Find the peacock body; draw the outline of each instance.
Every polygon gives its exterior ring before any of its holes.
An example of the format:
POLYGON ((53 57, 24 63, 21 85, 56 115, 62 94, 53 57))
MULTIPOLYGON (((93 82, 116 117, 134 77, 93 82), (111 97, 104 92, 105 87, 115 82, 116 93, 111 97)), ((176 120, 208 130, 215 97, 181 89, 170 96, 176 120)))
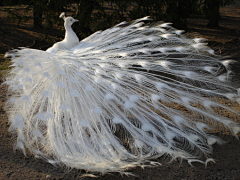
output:
POLYGON ((5 83, 9 86, 10 97, 6 105, 10 124, 9 130, 15 138, 15 149, 21 149, 25 155, 27 149, 37 157, 45 160, 50 163, 63 165, 67 167, 83 169, 94 172, 120 172, 132 167, 139 166, 156 158, 167 154, 174 159, 178 158, 185 159, 190 163, 195 161, 208 162, 212 149, 211 145, 217 142, 221 144, 221 139, 209 133, 217 128, 229 129, 236 137, 240 130, 239 124, 233 120, 240 118, 239 109, 233 108, 234 104, 240 103, 239 90, 228 82, 230 71, 229 64, 232 60, 227 60, 215 55, 213 50, 205 45, 204 39, 187 37, 168 23, 162 23, 148 24, 151 18, 147 17, 136 20, 130 23, 124 22, 104 31, 99 31, 79 42, 76 35, 71 28, 72 23, 75 22, 73 18, 62 15, 65 21, 66 36, 64 40, 54 45, 46 51, 24 48, 8 52, 7 56, 11 56, 12 68, 5 83), (219 112, 227 112, 227 117, 219 112))

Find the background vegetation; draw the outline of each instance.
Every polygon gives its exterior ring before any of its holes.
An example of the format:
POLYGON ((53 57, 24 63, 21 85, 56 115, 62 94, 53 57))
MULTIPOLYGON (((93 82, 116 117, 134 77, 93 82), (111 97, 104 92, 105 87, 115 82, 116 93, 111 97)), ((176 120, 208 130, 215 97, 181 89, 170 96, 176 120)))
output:
MULTIPOLYGON (((33 26, 36 28, 52 27, 59 24, 61 22, 58 17, 59 13, 65 11, 69 17, 70 15, 78 19, 81 23, 79 23, 75 26, 75 30, 80 37, 83 38, 98 30, 107 28, 115 24, 125 20, 131 20, 145 16, 150 16, 156 20, 172 22, 174 27, 187 30, 187 23, 186 19, 191 15, 197 15, 204 14, 209 19, 208 26, 211 27, 217 27, 220 16, 219 13, 219 8, 234 2, 234 0, 146 0, 75 0, 5 0, 4 2, 0 2, 0 5, 26 5, 26 12, 33 10, 33 26), (112 9, 115 11, 108 11, 106 5, 112 9)), ((6 10, 11 18, 17 20, 18 24, 23 21, 28 21, 29 17, 18 14, 17 10, 8 9, 6 10)))

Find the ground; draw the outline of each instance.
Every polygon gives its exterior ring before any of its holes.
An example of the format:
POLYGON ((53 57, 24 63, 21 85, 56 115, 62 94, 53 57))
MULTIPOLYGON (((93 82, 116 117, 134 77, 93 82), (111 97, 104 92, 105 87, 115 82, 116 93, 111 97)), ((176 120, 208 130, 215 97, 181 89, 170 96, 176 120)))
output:
MULTIPOLYGON (((224 139, 226 143, 222 145, 214 145, 212 157, 217 163, 209 163, 207 167, 200 163, 195 163, 191 167, 186 161, 180 162, 176 162, 169 163, 161 158, 155 161, 162 162, 162 166, 141 168, 135 168, 128 171, 136 176, 128 176, 115 173, 103 175, 97 178, 103 180, 111 179, 132 180, 143 179, 141 180, 150 179, 155 180, 162 179, 166 180, 171 179, 240 179, 240 141, 236 138, 230 135, 216 134, 224 139)), ((19 151, 14 152, 11 140, 11 135, 8 131, 8 119, 4 110, 4 105, 6 98, 6 87, 0 86, 0 114, 1 118, 0 123, 0 179, 62 179, 66 180, 71 179, 82 179, 87 180, 93 178, 82 176, 87 172, 79 170, 67 170, 60 167, 55 167, 41 160, 37 159, 30 155, 26 157, 19 151)), ((188 19, 189 25, 189 32, 198 32, 195 35, 207 38, 209 41, 209 45, 213 47, 217 53, 224 56, 228 56, 240 62, 240 1, 237 1, 237 4, 222 8, 221 13, 220 28, 206 28, 207 20, 203 18, 199 18, 193 17, 188 19)), ((19 47, 30 47, 45 50, 55 42, 60 40, 63 36, 65 32, 54 29, 35 30, 31 26, 31 21, 27 23, 22 23, 18 26, 14 23, 9 21, 4 18, 6 15, 0 7, 0 56, 1 84, 4 80, 4 68, 7 63, 2 56, 7 50, 19 47)), ((234 72, 240 72, 239 66, 234 66, 234 72)))

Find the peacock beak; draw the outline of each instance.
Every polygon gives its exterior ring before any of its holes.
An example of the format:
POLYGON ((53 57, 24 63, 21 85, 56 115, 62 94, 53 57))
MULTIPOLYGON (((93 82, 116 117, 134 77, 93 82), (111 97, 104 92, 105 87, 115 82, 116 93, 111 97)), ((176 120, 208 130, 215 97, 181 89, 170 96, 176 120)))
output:
POLYGON ((78 22, 80 20, 74 19, 74 22, 78 22))

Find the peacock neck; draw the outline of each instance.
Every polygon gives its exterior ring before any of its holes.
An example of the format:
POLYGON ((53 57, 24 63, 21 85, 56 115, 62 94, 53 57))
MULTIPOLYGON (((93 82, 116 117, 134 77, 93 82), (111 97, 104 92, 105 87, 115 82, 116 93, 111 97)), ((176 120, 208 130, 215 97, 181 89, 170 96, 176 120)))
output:
POLYGON ((75 44, 79 42, 79 40, 77 36, 71 27, 71 26, 64 24, 66 32, 65 33, 65 37, 64 41, 71 44, 75 44))

